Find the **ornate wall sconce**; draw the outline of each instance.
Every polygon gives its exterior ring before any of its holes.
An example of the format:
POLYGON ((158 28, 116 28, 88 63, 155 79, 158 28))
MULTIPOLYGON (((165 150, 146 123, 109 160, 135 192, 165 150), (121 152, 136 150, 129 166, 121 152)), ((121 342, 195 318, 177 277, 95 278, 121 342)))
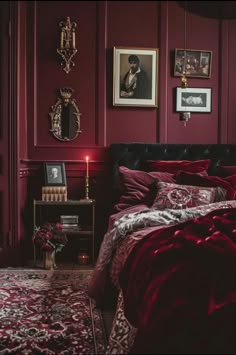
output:
POLYGON ((65 21, 61 21, 59 24, 60 30, 61 28, 60 39, 60 48, 56 50, 61 56, 63 60, 61 64, 63 67, 64 63, 65 65, 63 69, 67 74, 71 71, 71 67, 69 66, 75 66, 75 64, 72 60, 77 51, 76 47, 75 46, 75 30, 77 26, 78 25, 74 22, 71 23, 70 18, 71 17, 67 17, 65 21))

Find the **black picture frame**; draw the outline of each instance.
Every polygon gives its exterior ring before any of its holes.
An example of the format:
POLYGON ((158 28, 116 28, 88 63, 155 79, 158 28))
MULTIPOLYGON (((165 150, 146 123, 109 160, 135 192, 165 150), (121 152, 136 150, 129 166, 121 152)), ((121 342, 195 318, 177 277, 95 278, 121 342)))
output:
POLYGON ((62 162, 44 162, 44 173, 45 185, 48 186, 66 186, 66 179, 65 164, 62 162))

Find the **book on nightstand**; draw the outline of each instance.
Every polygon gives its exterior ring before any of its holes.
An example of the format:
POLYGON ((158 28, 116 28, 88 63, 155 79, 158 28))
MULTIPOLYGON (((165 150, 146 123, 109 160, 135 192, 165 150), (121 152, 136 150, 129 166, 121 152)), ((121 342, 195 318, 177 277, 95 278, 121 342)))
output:
POLYGON ((57 202, 63 201, 67 201, 67 187, 65 186, 42 186, 42 201, 54 201, 52 202, 59 201, 57 202))
POLYGON ((79 221, 79 216, 77 215, 61 215, 60 218, 60 222, 63 228, 63 229, 67 230, 80 230, 79 221))

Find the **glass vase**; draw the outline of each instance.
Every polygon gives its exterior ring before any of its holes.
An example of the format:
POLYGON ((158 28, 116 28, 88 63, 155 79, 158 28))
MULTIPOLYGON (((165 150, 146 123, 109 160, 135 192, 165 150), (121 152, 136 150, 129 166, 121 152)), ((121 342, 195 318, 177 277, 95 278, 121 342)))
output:
POLYGON ((45 251, 44 254, 44 268, 47 270, 54 270, 55 266, 55 250, 51 251, 45 251))

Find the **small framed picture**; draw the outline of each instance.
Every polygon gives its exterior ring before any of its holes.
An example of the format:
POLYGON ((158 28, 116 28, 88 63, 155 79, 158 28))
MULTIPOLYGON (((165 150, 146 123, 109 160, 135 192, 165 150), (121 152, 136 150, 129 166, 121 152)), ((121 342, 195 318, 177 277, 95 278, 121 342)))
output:
POLYGON ((45 162, 44 165, 44 169, 45 185, 48 186, 66 186, 66 181, 65 164, 61 162, 45 162))
POLYGON ((201 50, 183 49, 175 49, 174 75, 175 76, 182 76, 184 70, 187 77, 210 78, 211 74, 212 56, 212 51, 201 50))
POLYGON ((207 113, 211 112, 211 102, 212 104, 211 93, 212 89, 210 88, 188 88, 190 87, 185 88, 177 87, 176 90, 176 111, 179 112, 187 111, 190 112, 198 112, 207 113))
POLYGON ((113 58, 113 106, 134 106, 153 107, 157 107, 157 96, 158 74, 158 57, 159 51, 158 49, 129 47, 114 47, 113 58))

